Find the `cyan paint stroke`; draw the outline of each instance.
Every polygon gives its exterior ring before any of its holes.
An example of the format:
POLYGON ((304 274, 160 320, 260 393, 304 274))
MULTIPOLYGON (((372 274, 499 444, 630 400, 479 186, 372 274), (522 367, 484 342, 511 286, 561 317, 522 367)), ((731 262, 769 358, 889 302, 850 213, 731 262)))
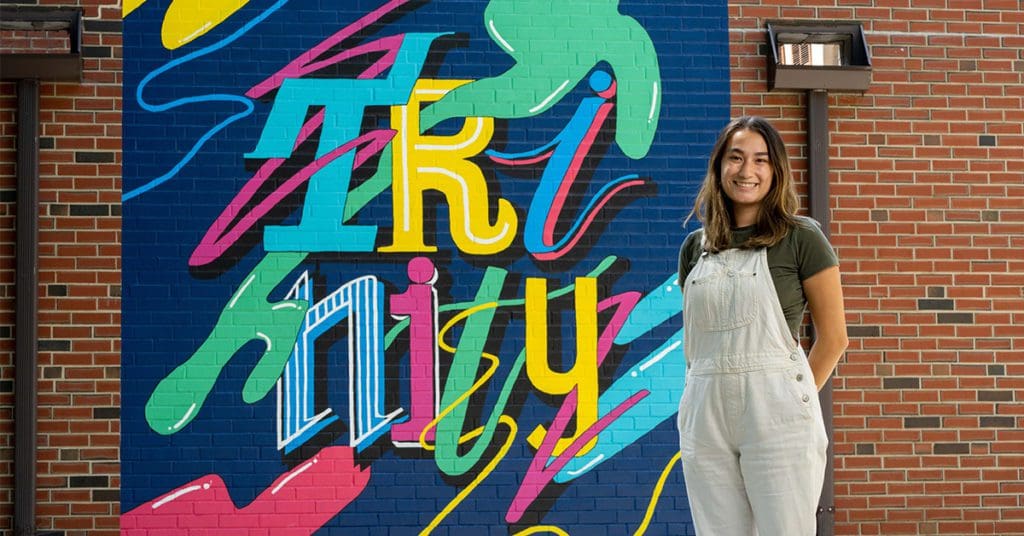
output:
POLYGON ((613 342, 618 345, 628 345, 641 336, 647 333, 654 327, 659 326, 673 317, 682 313, 683 298, 677 274, 671 275, 653 290, 643 297, 637 305, 633 314, 629 316, 613 342))
MULTIPOLYGON (((599 398, 599 414, 603 415, 617 407, 634 393, 644 391, 651 393, 637 405, 624 413, 624 419, 612 423, 599 436, 598 446, 584 455, 572 459, 553 479, 560 483, 568 482, 590 471, 628 446, 677 412, 685 382, 686 360, 683 350, 683 336, 681 328, 659 347, 622 375, 599 398)), ((614 341, 616 345, 626 345, 682 312, 682 294, 677 283, 677 276, 672 275, 637 303, 623 324, 614 341)))
POLYGON ((449 118, 479 116, 509 119, 535 116, 555 105, 567 94, 601 61, 609 63, 619 84, 616 117, 616 142, 627 157, 638 159, 647 155, 656 131, 661 107, 661 81, 657 55, 647 31, 634 19, 619 12, 617 0, 491 0, 484 12, 484 23, 491 39, 515 60, 515 65, 500 75, 483 79, 459 88, 424 110, 421 125, 424 131, 449 118))

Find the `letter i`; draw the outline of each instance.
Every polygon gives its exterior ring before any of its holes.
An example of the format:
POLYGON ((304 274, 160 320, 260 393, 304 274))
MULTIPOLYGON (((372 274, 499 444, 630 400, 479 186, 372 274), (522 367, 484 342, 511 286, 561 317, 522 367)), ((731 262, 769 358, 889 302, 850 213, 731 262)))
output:
MULTIPOLYGON (((438 277, 433 261, 425 257, 417 257, 409 261, 407 271, 410 284, 405 292, 391 296, 389 302, 392 316, 399 319, 409 317, 409 334, 410 406, 408 410, 409 420, 393 425, 391 431, 392 442, 397 446, 418 446, 421 432, 435 417, 439 410, 439 384, 437 332, 438 327, 436 290, 433 285, 438 277)), ((434 441, 434 429, 425 436, 428 441, 434 441)))

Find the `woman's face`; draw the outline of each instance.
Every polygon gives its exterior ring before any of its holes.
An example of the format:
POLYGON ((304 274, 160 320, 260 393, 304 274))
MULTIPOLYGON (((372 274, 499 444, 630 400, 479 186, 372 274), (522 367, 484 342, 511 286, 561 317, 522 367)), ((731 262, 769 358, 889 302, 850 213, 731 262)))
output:
POLYGON ((720 176, 722 190, 733 203, 734 217, 737 226, 745 226, 754 224, 761 203, 771 188, 773 177, 773 167, 769 157, 768 147, 762 135, 754 131, 745 129, 736 131, 728 142, 721 163, 720 176))

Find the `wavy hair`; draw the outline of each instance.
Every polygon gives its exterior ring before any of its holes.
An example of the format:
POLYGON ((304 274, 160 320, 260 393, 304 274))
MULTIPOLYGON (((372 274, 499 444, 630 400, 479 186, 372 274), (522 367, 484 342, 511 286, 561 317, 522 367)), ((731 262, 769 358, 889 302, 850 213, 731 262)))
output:
POLYGON ((766 247, 774 245, 781 241, 797 223, 795 216, 799 206, 785 145, 779 132, 766 119, 756 116, 743 116, 733 120, 721 131, 712 151, 705 177, 696 197, 694 206, 685 221, 695 216, 703 225, 705 238, 704 249, 712 253, 731 248, 732 231, 735 226, 732 202, 722 190, 721 179, 721 164, 732 137, 737 131, 748 130, 760 134, 766 143, 773 174, 770 190, 762 201, 752 236, 739 247, 745 248, 766 247))

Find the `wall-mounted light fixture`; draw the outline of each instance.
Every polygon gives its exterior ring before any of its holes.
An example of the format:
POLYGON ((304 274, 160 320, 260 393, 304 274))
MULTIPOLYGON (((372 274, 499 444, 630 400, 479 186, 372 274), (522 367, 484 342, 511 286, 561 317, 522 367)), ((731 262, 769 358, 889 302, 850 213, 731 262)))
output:
POLYGON ((69 81, 82 82, 82 42, 83 14, 81 8, 51 6, 5 5, 0 8, 0 29, 17 36, 32 37, 35 33, 42 37, 48 33, 67 34, 67 50, 26 51, 0 51, 0 80, 18 80, 29 79, 55 81, 69 81))
POLYGON ((766 51, 768 58, 768 90, 781 89, 830 90, 865 92, 870 85, 871 77, 870 55, 860 22, 838 21, 769 21, 767 25, 769 41, 766 51))

